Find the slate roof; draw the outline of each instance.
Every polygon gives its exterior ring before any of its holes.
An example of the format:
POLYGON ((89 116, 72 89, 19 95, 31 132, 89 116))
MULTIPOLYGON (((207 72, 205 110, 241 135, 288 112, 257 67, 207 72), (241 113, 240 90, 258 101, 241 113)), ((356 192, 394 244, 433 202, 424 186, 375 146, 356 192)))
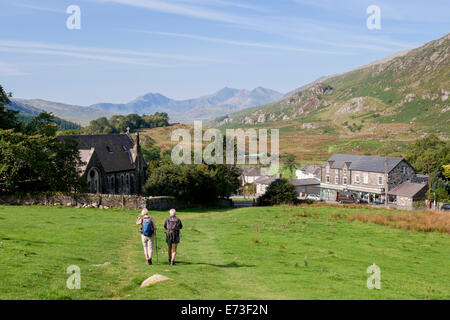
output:
POLYGON ((316 175, 320 174, 320 171, 321 165, 315 164, 311 164, 313 165, 308 165, 300 168, 297 170, 300 170, 307 174, 311 174, 316 175))
POLYGON ((276 177, 268 176, 264 176, 255 180, 255 182, 256 184, 269 185, 277 179, 276 177))
POLYGON ((107 173, 114 172, 126 171, 135 169, 135 162, 134 164, 135 157, 133 149, 134 145, 134 142, 131 137, 126 134, 110 134, 106 135, 89 135, 67 136, 59 136, 58 138, 63 140, 68 139, 74 139, 78 144, 78 148, 80 151, 80 155, 84 162, 90 158, 91 149, 93 148, 101 163, 104 169, 107 173))
POLYGON ((243 168, 243 175, 246 176, 261 176, 261 170, 260 168, 250 167, 247 167, 243 168))
MULTIPOLYGON (((385 157, 371 156, 360 155, 340 154, 335 154, 327 161, 334 161, 329 168, 334 169, 340 169, 344 167, 345 162, 350 162, 350 170, 354 170, 372 172, 385 173, 385 157)), ((387 167, 389 173, 391 171, 404 159, 400 157, 387 157, 388 166, 387 167)))
POLYGON ((320 181, 317 179, 292 179, 294 180, 289 180, 291 184, 292 184, 295 186, 299 186, 316 185, 320 185, 320 181))
POLYGON ((403 182, 403 183, 399 185, 387 193, 390 195, 403 196, 407 197, 412 198, 418 193, 422 191, 424 188, 428 188, 426 184, 419 183, 403 182))

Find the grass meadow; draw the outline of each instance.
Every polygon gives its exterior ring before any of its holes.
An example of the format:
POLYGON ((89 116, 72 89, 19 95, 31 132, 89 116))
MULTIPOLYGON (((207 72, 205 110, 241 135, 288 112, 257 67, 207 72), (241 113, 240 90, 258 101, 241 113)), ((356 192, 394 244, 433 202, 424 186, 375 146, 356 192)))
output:
POLYGON ((182 210, 178 213, 184 224, 176 265, 169 267, 162 226, 168 212, 150 212, 157 222, 158 260, 151 266, 146 265, 138 231, 135 225, 137 211, 108 210, 29 206, 0 206, 0 299, 449 299, 450 236, 444 232, 418 232, 348 219, 351 214, 396 214, 391 210, 318 206, 300 207, 260 207, 233 209, 217 208, 182 210), (381 269, 381 290, 369 290, 365 284, 369 276, 366 271, 375 262, 381 269), (65 272, 70 265, 78 265, 81 271, 81 289, 72 291, 65 286, 69 275, 65 272), (144 288, 139 287, 142 280, 157 273, 173 279, 144 288), (105 263, 111 263, 103 266, 92 266, 105 263))

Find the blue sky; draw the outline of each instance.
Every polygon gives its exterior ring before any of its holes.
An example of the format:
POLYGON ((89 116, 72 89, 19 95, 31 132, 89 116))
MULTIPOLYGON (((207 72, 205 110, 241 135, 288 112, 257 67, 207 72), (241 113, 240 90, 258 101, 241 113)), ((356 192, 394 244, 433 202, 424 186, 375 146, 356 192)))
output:
POLYGON ((445 35, 450 29, 450 4, 448 0, 422 1, 408 0, 382 1, 368 0, 128 0, 0 0, 0 83, 17 98, 38 98, 74 104, 87 105, 99 102, 127 102, 148 92, 158 92, 175 99, 191 98, 212 93, 226 86, 250 89, 261 86, 285 93, 325 75, 341 73, 402 50, 413 48, 445 35), (81 10, 81 30, 69 30, 66 26, 67 15, 66 8, 70 5, 78 5, 81 10), (381 8, 381 30, 370 30, 366 27, 367 7, 373 4, 381 8))

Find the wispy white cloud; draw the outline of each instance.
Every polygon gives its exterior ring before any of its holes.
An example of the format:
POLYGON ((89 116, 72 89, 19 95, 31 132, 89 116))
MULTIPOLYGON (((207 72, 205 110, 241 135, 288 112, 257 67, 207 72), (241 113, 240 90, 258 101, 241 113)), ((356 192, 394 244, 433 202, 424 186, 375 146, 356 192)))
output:
POLYGON ((91 0, 93 1, 107 3, 115 3, 130 6, 147 9, 159 12, 167 13, 214 21, 232 23, 240 24, 244 25, 247 24, 244 18, 234 15, 214 10, 212 10, 199 6, 195 6, 165 1, 153 0, 91 0))
POLYGON ((267 8, 250 4, 247 3, 221 0, 178 0, 179 2, 183 2, 193 4, 200 4, 212 6, 223 7, 230 7, 244 9, 261 12, 266 12, 270 11, 267 8))
POLYGON ((72 57, 76 58, 126 64, 132 64, 150 67, 175 67, 169 61, 174 60, 194 62, 204 62, 227 63, 227 61, 204 57, 180 55, 128 50, 105 48, 77 46, 60 44, 26 41, 0 40, 0 52, 4 52, 26 54, 51 55, 72 57), (150 60, 147 58, 158 59, 169 62, 169 63, 161 63, 150 60))
POLYGON ((134 31, 151 34, 158 35, 176 37, 189 39, 209 42, 216 43, 232 45, 236 46, 253 47, 279 50, 301 52, 321 54, 344 54, 342 55, 350 54, 349 52, 315 49, 296 46, 290 46, 277 44, 263 43, 259 42, 241 41, 224 39, 220 38, 203 36, 199 35, 182 33, 162 32, 155 31, 139 30, 134 30, 134 31))
POLYGON ((29 74, 18 70, 10 65, 0 61, 0 76, 20 76, 27 75, 29 74))
POLYGON ((28 3, 14 2, 13 4, 14 6, 29 9, 39 11, 51 12, 55 13, 64 14, 66 13, 65 8, 59 8, 49 7, 41 5, 30 4, 28 3))
POLYGON ((63 56, 79 58, 98 61, 119 63, 128 64, 132 64, 145 66, 152 67, 172 67, 171 65, 154 63, 149 62, 142 60, 134 59, 123 57, 118 57, 103 55, 97 55, 87 54, 65 51, 59 51, 42 49, 38 49, 26 48, 27 49, 4 47, 0 47, 0 52, 19 53, 27 54, 50 55, 63 56))

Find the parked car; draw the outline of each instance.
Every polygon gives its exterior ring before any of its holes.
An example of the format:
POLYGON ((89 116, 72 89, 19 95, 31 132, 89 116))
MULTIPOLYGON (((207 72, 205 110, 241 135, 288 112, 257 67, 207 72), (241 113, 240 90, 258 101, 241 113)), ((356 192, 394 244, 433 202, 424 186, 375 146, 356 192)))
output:
POLYGON ((308 195, 307 195, 306 199, 311 200, 319 201, 323 201, 323 199, 319 196, 315 194, 310 194, 308 195))
POLYGON ((336 197, 336 201, 340 203, 359 203, 359 199, 358 198, 354 193, 346 191, 340 191, 342 192, 337 192, 336 197))
POLYGON ((441 207, 441 210, 446 211, 450 211, 450 204, 446 203, 441 207))

